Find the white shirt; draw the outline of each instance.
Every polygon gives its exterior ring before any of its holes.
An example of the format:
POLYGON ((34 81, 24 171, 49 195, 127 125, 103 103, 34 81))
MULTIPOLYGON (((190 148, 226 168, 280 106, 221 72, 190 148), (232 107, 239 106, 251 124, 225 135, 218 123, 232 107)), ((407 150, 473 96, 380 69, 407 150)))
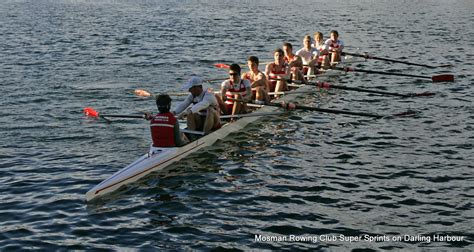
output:
POLYGON ((318 49, 320 51, 325 50, 329 50, 329 46, 324 43, 320 44, 319 43, 317 47, 315 44, 312 44, 312 47, 318 49))
POLYGON ((300 56, 302 59, 303 60, 303 64, 309 64, 310 61, 318 57, 319 55, 319 50, 313 47, 309 50, 303 47, 296 52, 296 55, 300 56))
POLYGON ((190 109, 193 113, 197 113, 202 110, 206 109, 210 106, 217 108, 218 104, 215 96, 212 92, 208 92, 207 90, 202 92, 199 96, 195 97, 191 94, 188 95, 184 101, 177 105, 177 106, 174 111, 174 114, 178 114, 182 112, 192 104, 193 104, 190 109))

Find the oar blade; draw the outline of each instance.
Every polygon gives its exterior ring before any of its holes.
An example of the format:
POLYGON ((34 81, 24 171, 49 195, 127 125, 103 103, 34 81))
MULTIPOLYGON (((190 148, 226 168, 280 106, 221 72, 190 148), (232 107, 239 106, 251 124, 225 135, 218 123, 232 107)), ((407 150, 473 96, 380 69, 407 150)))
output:
POLYGON ((226 69, 230 68, 230 66, 226 64, 222 63, 217 63, 213 65, 218 68, 222 68, 226 69))
POLYGON ((85 107, 83 111, 86 116, 91 117, 99 117, 99 113, 97 111, 90 107, 85 107))
POLYGON ((143 97, 150 97, 151 95, 151 93, 145 90, 139 89, 135 89, 137 90, 134 90, 135 95, 143 97))
POLYGON ((442 75, 437 75, 432 77, 432 81, 435 82, 454 82, 454 75, 450 74, 446 74, 442 75))

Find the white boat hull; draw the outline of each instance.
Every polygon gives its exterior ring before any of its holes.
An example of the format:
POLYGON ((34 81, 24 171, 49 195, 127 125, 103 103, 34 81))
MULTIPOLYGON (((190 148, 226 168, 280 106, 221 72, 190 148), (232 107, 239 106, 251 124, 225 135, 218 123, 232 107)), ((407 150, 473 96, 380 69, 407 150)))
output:
MULTIPOLYGON (((158 148, 152 147, 148 153, 141 156, 140 158, 94 187, 86 193, 86 201, 90 201, 96 198, 117 190, 122 186, 136 181, 144 177, 150 173, 161 170, 170 165, 203 148, 211 145, 219 139, 223 139, 232 132, 236 132, 242 129, 250 123, 257 120, 260 116, 244 117, 230 123, 224 124, 221 128, 190 143, 182 147, 164 148, 158 148)), ((258 113, 273 112, 281 108, 270 106, 264 106, 258 110, 258 113)), ((290 92, 284 96, 284 100, 294 100, 302 92, 294 93, 290 92)), ((302 86, 297 91, 309 90, 313 87, 309 86, 302 86)))

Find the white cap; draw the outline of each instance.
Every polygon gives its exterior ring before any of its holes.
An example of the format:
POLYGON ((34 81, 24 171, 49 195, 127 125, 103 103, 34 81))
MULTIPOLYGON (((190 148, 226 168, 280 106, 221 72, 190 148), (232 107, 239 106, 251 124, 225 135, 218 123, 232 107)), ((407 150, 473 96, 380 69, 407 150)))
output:
POLYGON ((201 86, 203 83, 201 78, 197 76, 192 76, 183 86, 182 88, 185 90, 187 90, 195 86, 201 86))

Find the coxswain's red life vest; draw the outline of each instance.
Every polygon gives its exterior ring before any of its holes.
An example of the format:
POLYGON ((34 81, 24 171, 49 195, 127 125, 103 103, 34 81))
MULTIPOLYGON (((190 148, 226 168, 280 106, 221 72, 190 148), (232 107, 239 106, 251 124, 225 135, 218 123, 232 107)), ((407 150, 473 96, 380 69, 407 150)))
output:
POLYGON ((174 147, 176 146, 174 134, 174 127, 177 120, 175 116, 171 112, 155 115, 153 119, 150 122, 151 134, 154 147, 174 147))

